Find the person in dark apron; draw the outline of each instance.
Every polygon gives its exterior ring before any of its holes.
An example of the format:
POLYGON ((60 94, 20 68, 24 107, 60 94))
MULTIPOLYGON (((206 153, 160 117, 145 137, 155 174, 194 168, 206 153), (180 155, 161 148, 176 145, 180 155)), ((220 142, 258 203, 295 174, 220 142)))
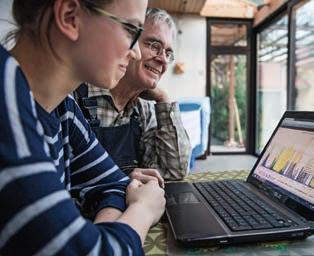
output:
POLYGON ((130 123, 115 127, 100 127, 100 121, 97 117, 96 111, 97 105, 97 100, 94 98, 88 98, 88 87, 86 84, 82 84, 77 90, 75 96, 81 109, 100 142, 108 152, 109 154, 119 167, 128 175, 132 172, 134 168, 138 167, 139 157, 139 144, 142 132, 138 121, 139 115, 134 111, 129 122, 130 123))

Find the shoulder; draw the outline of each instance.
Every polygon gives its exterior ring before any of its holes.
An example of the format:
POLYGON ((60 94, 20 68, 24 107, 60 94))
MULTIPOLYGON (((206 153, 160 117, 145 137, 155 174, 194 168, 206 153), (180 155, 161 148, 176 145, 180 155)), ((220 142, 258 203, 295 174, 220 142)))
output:
POLYGON ((0 46, 0 119, 2 124, 1 127, 0 140, 5 146, 4 151, 0 152, 10 158, 17 156, 19 158, 27 157, 34 153, 36 148, 40 151, 39 149, 43 144, 42 136, 43 132, 39 126, 39 122, 37 118, 37 113, 32 93, 25 77, 17 62, 5 49, 0 46))
POLYGON ((13 115, 17 110, 21 112, 21 114, 25 114, 25 112, 30 111, 33 115, 35 110, 34 105, 35 105, 33 97, 29 86, 25 77, 16 60, 0 45, 0 102, 5 106, 1 106, 1 110, 7 110, 7 112, 16 111, 10 114, 13 115))
POLYGON ((28 97, 30 93, 30 89, 27 83, 24 75, 21 70, 17 61, 0 45, 0 78, 1 76, 0 82, 1 90, 7 94, 2 93, 0 94, 2 97, 7 96, 11 93, 16 93, 16 97, 23 96, 25 96, 20 94, 24 94, 26 93, 28 97))

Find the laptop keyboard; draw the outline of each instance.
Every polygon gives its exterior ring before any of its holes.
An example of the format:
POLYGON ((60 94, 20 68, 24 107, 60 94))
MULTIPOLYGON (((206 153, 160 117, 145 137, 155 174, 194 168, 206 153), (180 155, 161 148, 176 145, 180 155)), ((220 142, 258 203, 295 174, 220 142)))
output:
POLYGON ((284 216, 270 206, 258 197, 250 192, 246 187, 241 184, 242 182, 235 180, 222 180, 224 181, 210 182, 203 182, 193 183, 196 187, 216 212, 233 231, 239 231, 263 229, 276 228, 280 228, 294 226, 296 223, 284 216))

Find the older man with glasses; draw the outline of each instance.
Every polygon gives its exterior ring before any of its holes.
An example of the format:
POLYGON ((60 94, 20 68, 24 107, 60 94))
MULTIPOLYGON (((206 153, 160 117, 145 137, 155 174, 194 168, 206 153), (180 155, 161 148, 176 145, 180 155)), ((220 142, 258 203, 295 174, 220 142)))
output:
POLYGON ((156 86, 174 58, 174 52, 173 47, 176 35, 176 27, 170 15, 162 9, 148 8, 143 32, 139 40, 139 45, 142 56, 141 60, 131 60, 125 75, 114 89, 106 90, 84 85, 78 90, 76 96, 81 107, 100 141, 119 166, 123 170, 133 178, 137 178, 143 182, 157 178, 163 187, 163 179, 170 180, 179 180, 185 177, 189 171, 189 161, 191 153, 191 146, 186 132, 182 124, 178 104, 170 101, 168 95, 161 89, 156 86))

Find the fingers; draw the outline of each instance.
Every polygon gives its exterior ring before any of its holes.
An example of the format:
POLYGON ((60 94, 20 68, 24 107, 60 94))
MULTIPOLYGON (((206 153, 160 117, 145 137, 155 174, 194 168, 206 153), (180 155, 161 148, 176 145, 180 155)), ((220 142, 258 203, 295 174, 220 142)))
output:
POLYGON ((159 170, 153 169, 143 169, 142 174, 147 175, 154 177, 156 177, 160 186, 163 188, 164 188, 164 180, 158 171, 159 170))
POLYGON ((157 183, 158 184, 159 184, 158 181, 159 180, 155 177, 150 176, 148 175, 144 175, 142 174, 140 178, 141 181, 145 184, 151 181, 153 181, 157 183))
POLYGON ((131 188, 137 188, 141 186, 142 184, 142 182, 141 181, 136 179, 132 179, 132 180, 129 184, 128 186, 131 188))
POLYGON ((163 189, 164 187, 164 181, 157 169, 147 169, 135 168, 129 176, 133 179, 137 179, 144 183, 145 183, 151 180, 156 180, 163 189))

